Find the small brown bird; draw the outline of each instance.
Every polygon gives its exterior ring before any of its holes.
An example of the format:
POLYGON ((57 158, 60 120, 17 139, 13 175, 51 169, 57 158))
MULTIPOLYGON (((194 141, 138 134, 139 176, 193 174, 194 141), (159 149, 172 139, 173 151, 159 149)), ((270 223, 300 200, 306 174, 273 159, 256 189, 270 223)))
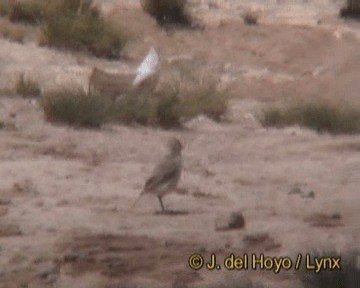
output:
POLYGON ((144 194, 149 193, 157 196, 159 200, 163 213, 165 210, 162 200, 162 197, 171 192, 175 190, 180 178, 182 169, 182 158, 181 154, 182 146, 181 142, 176 138, 170 138, 167 144, 169 152, 158 164, 155 168, 150 178, 145 182, 144 188, 139 197, 133 205, 133 208, 138 201, 144 194))

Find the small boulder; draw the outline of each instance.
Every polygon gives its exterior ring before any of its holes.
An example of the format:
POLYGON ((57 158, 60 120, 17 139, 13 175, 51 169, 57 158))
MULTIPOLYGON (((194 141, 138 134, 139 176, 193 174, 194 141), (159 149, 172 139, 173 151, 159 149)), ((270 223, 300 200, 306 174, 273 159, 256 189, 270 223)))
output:
POLYGON ((230 214, 223 217, 219 217, 215 222, 215 227, 216 231, 226 231, 230 230, 241 229, 245 227, 245 220, 243 214, 240 212, 231 212, 230 214))
POLYGON ((306 194, 305 192, 302 196, 302 198, 303 198, 306 199, 304 198, 314 199, 315 197, 315 192, 313 191, 311 191, 306 194))
POLYGON ((287 193, 290 195, 297 195, 295 194, 302 195, 304 193, 298 185, 294 185, 292 189, 287 193))

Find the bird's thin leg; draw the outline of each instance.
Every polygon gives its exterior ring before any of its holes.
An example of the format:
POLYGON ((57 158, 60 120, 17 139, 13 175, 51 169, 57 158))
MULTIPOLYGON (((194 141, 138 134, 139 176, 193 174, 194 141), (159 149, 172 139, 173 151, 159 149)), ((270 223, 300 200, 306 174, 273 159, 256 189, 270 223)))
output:
POLYGON ((165 212, 165 210, 162 200, 161 196, 158 196, 159 201, 163 212, 164 210, 165 212))

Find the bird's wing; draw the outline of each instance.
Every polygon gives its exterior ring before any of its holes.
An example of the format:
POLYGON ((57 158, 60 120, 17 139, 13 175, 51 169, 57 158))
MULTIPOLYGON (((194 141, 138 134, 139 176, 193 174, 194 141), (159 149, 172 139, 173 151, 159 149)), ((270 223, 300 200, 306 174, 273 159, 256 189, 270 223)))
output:
POLYGON ((133 82, 133 86, 137 86, 147 78, 151 75, 155 73, 159 64, 159 57, 157 53, 153 47, 152 46, 149 52, 143 61, 138 68, 136 76, 133 82))
POLYGON ((146 181, 145 185, 144 190, 151 190, 155 189, 164 184, 165 184, 175 178, 180 173, 181 169, 181 163, 179 163, 178 159, 174 159, 169 157, 165 157, 159 164, 155 169, 151 177, 146 181))

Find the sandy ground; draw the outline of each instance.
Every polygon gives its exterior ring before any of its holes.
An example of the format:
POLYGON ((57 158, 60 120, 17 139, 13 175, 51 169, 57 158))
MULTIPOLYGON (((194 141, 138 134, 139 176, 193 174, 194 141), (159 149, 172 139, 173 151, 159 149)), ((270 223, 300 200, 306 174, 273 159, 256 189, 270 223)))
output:
POLYGON ((262 128, 255 116, 262 108, 275 101, 291 98, 325 97, 332 101, 350 101, 359 106, 360 74, 359 25, 355 22, 345 22, 337 18, 340 1, 192 1, 192 9, 205 26, 204 30, 166 32, 157 27, 153 20, 143 14, 137 1, 112 1, 102 2, 104 12, 130 27, 135 36, 124 52, 126 60, 112 62, 40 47, 33 43, 17 44, 0 38, 0 83, 2 90, 11 87, 21 72, 36 78, 45 90, 58 86, 73 85, 86 88, 89 75, 94 64, 109 71, 133 71, 152 44, 160 48, 162 60, 188 56, 196 60, 228 86, 235 97, 231 101, 226 123, 217 123, 202 116, 186 124, 186 129, 175 131, 107 124, 99 130, 77 129, 46 123, 38 101, 4 94, 0 99, 0 120, 3 124, 0 130, 0 287, 121 287, 127 283, 139 283, 146 287, 199 287, 225 279, 255 279, 271 287, 302 287, 291 269, 278 274, 268 271, 225 271, 191 270, 188 265, 189 255, 201 252, 208 260, 210 253, 216 253, 221 260, 230 254, 258 253, 295 258, 297 254, 330 248, 340 253, 360 246, 359 196, 360 180, 360 136, 333 136, 295 127, 278 130, 262 128), (178 136, 184 144, 184 170, 179 185, 185 193, 168 195, 163 199, 167 208, 181 213, 170 215, 156 214, 160 207, 155 197, 144 197, 133 210, 129 208, 140 192, 156 161, 166 151, 164 146, 169 136, 178 136), (245 228, 220 232, 216 227, 234 211, 244 214, 245 228), (259 26, 245 26, 240 17, 248 9, 260 12, 259 26), (289 193, 297 187, 306 193, 314 191, 314 198, 289 193))

